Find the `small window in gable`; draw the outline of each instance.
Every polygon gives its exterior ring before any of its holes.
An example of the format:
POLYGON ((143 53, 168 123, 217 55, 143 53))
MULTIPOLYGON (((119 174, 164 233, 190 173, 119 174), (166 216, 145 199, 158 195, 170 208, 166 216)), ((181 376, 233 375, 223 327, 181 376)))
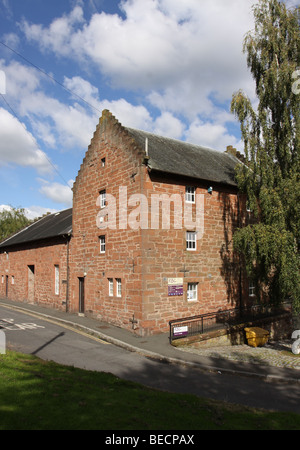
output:
POLYGON ((105 253, 106 249, 106 241, 105 236, 101 236, 99 237, 100 245, 100 253, 103 254, 105 253))
POLYGON ((100 190, 100 207, 103 208, 106 206, 106 190, 102 190, 101 192, 100 190))

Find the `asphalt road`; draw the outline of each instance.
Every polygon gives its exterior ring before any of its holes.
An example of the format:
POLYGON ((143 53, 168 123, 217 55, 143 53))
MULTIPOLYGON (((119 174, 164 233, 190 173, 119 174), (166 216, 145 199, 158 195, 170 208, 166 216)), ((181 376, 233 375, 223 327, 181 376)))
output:
POLYGON ((99 339, 57 323, 5 308, 0 307, 0 328, 5 334, 7 348, 29 354, 33 354, 43 359, 90 370, 109 372, 119 377, 144 384, 151 387, 172 392, 185 393, 191 393, 203 397, 272 410, 296 412, 300 414, 300 384, 266 382, 259 379, 212 373, 205 373, 199 370, 178 365, 162 363, 156 360, 152 360, 136 353, 128 351, 99 339))

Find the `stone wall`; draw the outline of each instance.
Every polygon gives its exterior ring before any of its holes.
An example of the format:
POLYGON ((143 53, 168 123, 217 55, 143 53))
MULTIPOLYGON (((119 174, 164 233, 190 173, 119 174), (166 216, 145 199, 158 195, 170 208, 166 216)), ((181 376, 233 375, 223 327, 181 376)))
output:
POLYGON ((48 307, 65 310, 66 308, 67 284, 67 241, 62 238, 56 238, 28 244, 30 243, 7 248, 5 252, 0 252, 0 296, 14 300, 38 304, 48 307), (55 266, 58 266, 58 274, 59 278, 57 287, 58 291, 55 288, 55 266))
POLYGON ((143 172, 142 161, 142 152, 136 145, 126 131, 107 110, 102 116, 97 127, 74 184, 73 193, 73 234, 71 242, 70 278, 70 310, 79 311, 79 277, 84 283, 84 313, 125 328, 132 328, 130 320, 135 315, 135 320, 142 321, 141 262, 141 230, 129 228, 127 222, 128 216, 136 205, 126 208, 128 199, 133 195, 141 192, 143 172), (113 204, 109 196, 115 201, 116 210, 115 225, 114 227, 110 208, 113 204), (105 191, 107 202, 105 207, 99 203, 102 191, 105 191), (105 242, 105 249, 100 247, 101 237, 105 242), (113 284, 113 291, 109 291, 109 282, 113 284), (121 286, 121 291, 117 292, 119 282, 121 286), (106 220, 112 220, 108 226, 106 220))

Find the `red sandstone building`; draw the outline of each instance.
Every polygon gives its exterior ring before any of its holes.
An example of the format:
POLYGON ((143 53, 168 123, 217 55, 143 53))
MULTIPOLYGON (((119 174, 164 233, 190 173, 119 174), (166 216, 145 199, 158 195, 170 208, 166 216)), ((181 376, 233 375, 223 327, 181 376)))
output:
POLYGON ((135 331, 141 335, 167 331, 169 320, 243 306, 248 303, 249 295, 243 288, 240 262, 232 247, 232 231, 243 222, 245 213, 235 182, 235 170, 238 160, 228 152, 223 153, 122 126, 108 111, 104 110, 73 186, 73 208, 46 216, 0 244, 0 295, 15 300, 33 303, 88 315, 135 331))

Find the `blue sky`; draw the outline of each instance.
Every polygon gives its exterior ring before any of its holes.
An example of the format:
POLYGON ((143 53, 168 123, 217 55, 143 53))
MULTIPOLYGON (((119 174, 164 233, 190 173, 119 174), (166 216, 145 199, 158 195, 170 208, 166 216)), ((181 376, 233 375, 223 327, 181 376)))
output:
MULTIPOLYGON (((225 151, 227 144, 242 150, 239 125, 228 110, 233 92, 242 88, 254 101, 254 86, 241 48, 245 34, 254 27, 251 7, 257 0, 88 0, 0 0, 0 93, 0 207, 7 205, 26 208, 29 218, 46 212, 64 209, 72 205, 72 185, 103 109, 109 109, 123 125, 141 129, 225 151)), ((287 0, 289 4, 296 4, 295 0, 287 0)))

